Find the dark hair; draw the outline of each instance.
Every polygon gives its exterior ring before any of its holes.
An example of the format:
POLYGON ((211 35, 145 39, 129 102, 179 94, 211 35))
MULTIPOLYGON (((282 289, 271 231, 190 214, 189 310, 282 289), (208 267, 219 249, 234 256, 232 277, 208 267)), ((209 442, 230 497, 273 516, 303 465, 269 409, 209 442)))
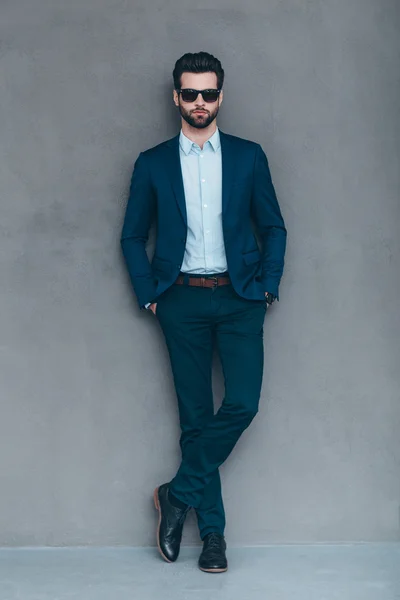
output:
POLYGON ((224 71, 220 61, 212 55, 206 52, 200 52, 196 53, 187 53, 177 60, 173 71, 174 89, 180 89, 181 85, 181 76, 183 72, 200 73, 211 72, 215 72, 217 76, 217 85, 218 89, 222 89, 224 78, 224 71))

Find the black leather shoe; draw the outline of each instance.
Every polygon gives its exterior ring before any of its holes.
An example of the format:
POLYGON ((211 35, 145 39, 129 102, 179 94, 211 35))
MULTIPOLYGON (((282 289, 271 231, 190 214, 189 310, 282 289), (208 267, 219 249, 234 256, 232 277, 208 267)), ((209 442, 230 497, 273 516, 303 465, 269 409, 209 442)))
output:
POLYGON ((226 548, 226 543, 223 535, 215 532, 206 535, 203 541, 203 549, 199 559, 199 568, 203 571, 213 573, 219 573, 227 571, 228 567, 227 559, 225 554, 226 548))
POLYGON ((178 558, 184 522, 191 507, 189 506, 183 509, 173 506, 170 502, 168 496, 169 488, 169 484, 164 484, 155 489, 154 494, 154 500, 156 508, 159 512, 159 519, 157 531, 157 544, 162 557, 168 562, 173 562, 178 558))

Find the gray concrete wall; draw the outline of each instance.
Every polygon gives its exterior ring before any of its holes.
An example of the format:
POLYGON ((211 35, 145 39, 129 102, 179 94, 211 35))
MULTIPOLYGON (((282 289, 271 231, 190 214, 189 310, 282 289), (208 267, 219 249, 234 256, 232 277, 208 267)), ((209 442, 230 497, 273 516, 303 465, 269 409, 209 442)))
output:
MULTIPOLYGON (((179 132, 180 122, 172 101, 172 67, 185 51, 207 50, 220 58, 226 71, 225 100, 217 121, 222 130, 261 143, 266 152, 288 231, 286 266, 280 289, 281 300, 268 311, 265 326, 266 364, 260 412, 222 469, 230 543, 399 539, 400 468, 399 171, 400 145, 399 96, 399 3, 395 0, 263 0, 204 0, 200 3, 109 0, 3 0, 0 5, 0 144, 1 252, 0 325, 1 329, 0 536, 1 545, 153 544, 156 518, 151 502, 153 488, 173 475, 179 461, 177 413, 167 354, 156 319, 138 311, 119 249, 119 238, 133 164, 139 152, 179 132)), ((185 543, 199 542, 193 516, 185 532, 185 543)), ((221 372, 216 362, 216 405, 222 398, 221 372)))

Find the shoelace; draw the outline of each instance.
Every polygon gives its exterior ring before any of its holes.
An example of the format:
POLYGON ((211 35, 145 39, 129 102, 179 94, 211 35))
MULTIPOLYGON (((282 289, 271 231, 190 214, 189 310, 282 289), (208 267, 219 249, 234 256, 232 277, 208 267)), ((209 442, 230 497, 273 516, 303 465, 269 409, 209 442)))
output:
POLYGON ((210 547, 218 547, 221 545, 222 541, 223 538, 218 534, 216 533, 212 533, 208 536, 207 541, 207 546, 210 547))

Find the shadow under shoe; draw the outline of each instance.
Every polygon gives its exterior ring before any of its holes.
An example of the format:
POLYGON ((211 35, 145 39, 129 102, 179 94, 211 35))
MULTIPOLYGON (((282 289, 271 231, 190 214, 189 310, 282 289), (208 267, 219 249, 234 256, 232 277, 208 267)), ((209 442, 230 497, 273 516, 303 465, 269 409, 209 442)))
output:
POLYGON ((202 571, 213 573, 219 573, 227 571, 228 565, 226 555, 226 544, 224 536, 221 533, 213 532, 207 535, 206 535, 203 541, 203 549, 198 561, 199 567, 202 571))
POLYGON ((174 562, 178 558, 179 554, 184 522, 191 507, 189 506, 183 509, 173 506, 169 500, 168 496, 169 490, 169 484, 165 483, 154 490, 154 500, 155 506, 159 513, 159 520, 157 530, 157 544, 162 557, 168 562, 174 562))

